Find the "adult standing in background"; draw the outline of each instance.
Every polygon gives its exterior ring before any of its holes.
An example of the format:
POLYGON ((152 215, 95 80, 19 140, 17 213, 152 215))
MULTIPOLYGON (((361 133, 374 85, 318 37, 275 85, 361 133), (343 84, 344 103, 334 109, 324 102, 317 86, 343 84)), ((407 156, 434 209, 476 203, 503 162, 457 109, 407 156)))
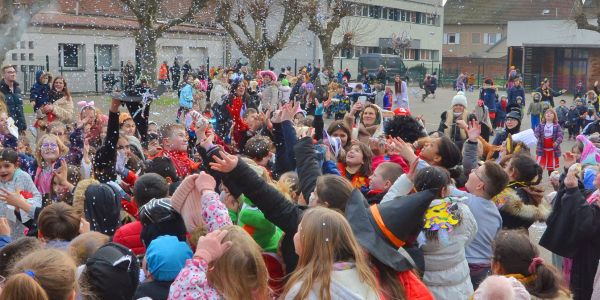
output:
POLYGON ((512 82, 512 87, 509 88, 507 93, 508 103, 508 109, 506 110, 510 111, 512 107, 516 107, 523 108, 525 105, 525 92, 522 86, 521 78, 517 77, 512 82), (516 99, 521 96, 520 102, 516 99))
POLYGON ((178 91, 179 87, 179 83, 181 76, 181 69, 179 63, 177 59, 175 59, 173 65, 170 69, 171 76, 172 82, 172 87, 173 91, 178 91))
POLYGON ((548 79, 546 77, 542 82, 540 87, 538 87, 535 91, 541 93, 542 97, 541 101, 544 102, 548 102, 552 107, 556 106, 554 104, 554 97, 558 97, 566 92, 567 91, 563 89, 559 91, 555 91, 550 87, 550 83, 548 79))
POLYGON ((1 68, 2 74, 2 80, 0 80, 0 91, 3 95, 7 106, 9 115, 15 122, 15 124, 21 133, 25 132, 27 126, 23 109, 23 97, 19 85, 16 81, 16 69, 11 65, 6 65, 1 68))
POLYGON ((393 93, 394 91, 393 100, 393 107, 394 109, 399 107, 402 108, 409 109, 408 90, 406 82, 402 80, 399 74, 396 74, 394 82, 394 86, 393 93))
POLYGON ((376 78, 378 82, 384 84, 384 86, 386 85, 387 81, 387 73, 384 66, 380 64, 376 78))
POLYGON ((190 73, 192 71, 192 67, 189 61, 190 60, 186 60, 183 66, 182 65, 183 77, 185 79, 187 79, 187 77, 190 73))
POLYGON ((123 67, 122 72, 122 78, 124 86, 124 90, 131 90, 133 87, 135 83, 136 74, 135 73, 135 68, 131 60, 128 60, 125 66, 123 67))

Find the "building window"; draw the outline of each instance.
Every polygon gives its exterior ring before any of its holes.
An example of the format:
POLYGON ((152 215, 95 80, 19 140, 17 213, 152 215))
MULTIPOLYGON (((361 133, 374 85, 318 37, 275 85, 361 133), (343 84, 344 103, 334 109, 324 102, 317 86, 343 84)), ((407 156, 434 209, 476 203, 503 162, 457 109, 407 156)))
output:
POLYGON ((18 53, 12 53, 11 57, 13 61, 17 61, 18 59, 18 53))
POLYGON ((34 54, 33 53, 29 53, 29 61, 34 61, 34 54))
POLYGON ((381 18, 382 12, 382 7, 378 6, 370 6, 369 9, 369 17, 378 19, 381 18))
POLYGON ((22 49, 26 49, 27 43, 26 41, 20 41, 19 44, 19 48, 22 49))
POLYGON ((415 60, 416 56, 416 50, 414 49, 404 49, 404 52, 403 59, 408 60, 415 60))
POLYGON ((388 20, 398 21, 399 19, 399 10, 397 9, 389 8, 388 11, 388 20))
POLYGON ((100 69, 118 69, 119 66, 118 47, 117 45, 95 45, 95 53, 97 57, 97 67, 100 69))
POLYGON ((28 43, 29 49, 34 49, 34 42, 33 41, 29 41, 28 43))
POLYGON ((460 44, 460 34, 458 33, 445 33, 443 43, 446 44, 460 44))
POLYGON ((84 69, 84 44, 59 44, 59 66, 64 68, 75 69, 84 69))
POLYGON ((501 37, 501 33, 484 33, 484 44, 493 45, 494 45, 500 41, 501 37))
POLYGON ((361 12, 361 16, 366 17, 370 16, 369 15, 369 6, 367 5, 363 5, 362 8, 361 12))
POLYGON ((473 33, 471 34, 472 40, 472 44, 481 44, 481 33, 473 33))
POLYGON ((430 14, 425 15, 427 16, 426 24, 429 25, 435 25, 436 21, 436 15, 430 14))
POLYGON ((408 16, 408 12, 403 10, 401 10, 400 13, 400 20, 404 22, 407 21, 408 17, 407 14, 408 16))
POLYGON ((420 49, 422 50, 418 51, 420 52, 420 60, 431 60, 431 50, 420 49))
POLYGON ((25 53, 21 53, 20 57, 21 61, 26 61, 26 54, 25 53))
POLYGON ((417 23, 417 16, 416 12, 409 12, 410 14, 410 22, 415 23, 417 23))

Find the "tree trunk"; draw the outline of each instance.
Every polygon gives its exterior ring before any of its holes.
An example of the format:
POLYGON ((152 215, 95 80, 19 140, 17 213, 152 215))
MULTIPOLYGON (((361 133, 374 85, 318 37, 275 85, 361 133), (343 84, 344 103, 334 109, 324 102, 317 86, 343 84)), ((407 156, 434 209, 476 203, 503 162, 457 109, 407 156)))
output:
POLYGON ((250 54, 245 56, 247 56, 249 60, 249 64, 250 72, 253 73, 259 70, 264 70, 266 66, 267 58, 267 54, 265 50, 261 49, 253 49, 251 53, 248 53, 250 54))
POLYGON ((139 61, 140 65, 139 67, 141 71, 141 76, 149 79, 149 83, 154 86, 157 78, 157 43, 158 35, 154 29, 141 28, 136 34, 136 48, 139 49, 140 57, 139 61))
POLYGON ((335 51, 331 41, 332 37, 327 35, 319 35, 318 37, 321 45, 323 57, 323 66, 331 70, 332 72, 334 69, 333 63, 334 64, 335 51))

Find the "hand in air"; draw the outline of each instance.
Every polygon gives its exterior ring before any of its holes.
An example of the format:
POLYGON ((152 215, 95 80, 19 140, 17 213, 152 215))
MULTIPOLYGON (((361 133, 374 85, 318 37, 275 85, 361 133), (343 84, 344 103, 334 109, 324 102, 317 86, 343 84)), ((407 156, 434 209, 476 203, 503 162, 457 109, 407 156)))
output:
POLYGON ((237 165, 239 160, 237 156, 233 155, 231 155, 223 151, 220 151, 220 158, 216 156, 214 156, 214 158, 215 162, 210 162, 210 167, 214 170, 223 173, 230 173, 237 165))

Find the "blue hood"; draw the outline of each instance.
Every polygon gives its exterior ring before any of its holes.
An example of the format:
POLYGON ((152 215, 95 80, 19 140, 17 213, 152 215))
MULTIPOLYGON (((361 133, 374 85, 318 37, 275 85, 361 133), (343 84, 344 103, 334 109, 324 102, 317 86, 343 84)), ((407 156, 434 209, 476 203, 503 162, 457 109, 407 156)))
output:
POLYGON ((41 83, 40 80, 40 79, 44 72, 43 70, 40 70, 36 71, 35 75, 35 79, 37 83, 41 83))

